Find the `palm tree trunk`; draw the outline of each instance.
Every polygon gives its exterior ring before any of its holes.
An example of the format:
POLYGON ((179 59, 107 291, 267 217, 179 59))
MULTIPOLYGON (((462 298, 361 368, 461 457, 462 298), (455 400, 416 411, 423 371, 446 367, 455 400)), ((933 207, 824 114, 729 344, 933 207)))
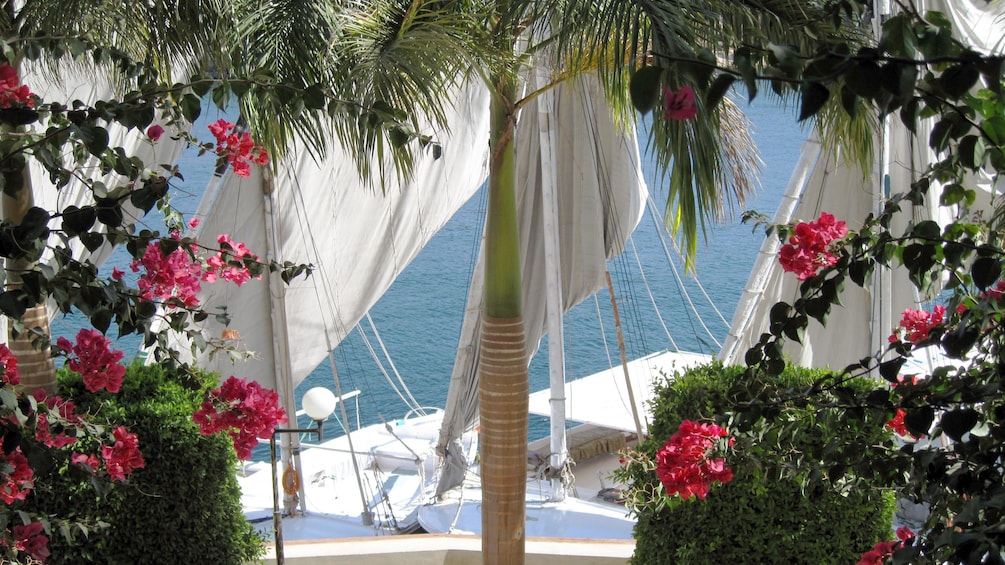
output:
POLYGON ((522 310, 521 279, 515 189, 514 138, 516 117, 513 105, 515 86, 510 76, 495 77, 491 109, 489 194, 486 225, 485 314, 481 337, 481 356, 479 371, 481 474, 483 495, 482 518, 482 543, 483 563, 487 565, 519 565, 524 564, 526 471, 529 381, 522 310))
MULTIPOLYGON (((23 326, 23 331, 17 331, 14 320, 8 320, 8 347, 17 359, 22 388, 29 393, 39 389, 45 390, 50 395, 56 393, 55 367, 50 354, 50 329, 46 304, 42 303, 29 307, 19 321, 23 326)), ((3 197, 3 219, 19 224, 23 219, 25 214, 34 204, 29 168, 26 163, 22 174, 23 182, 16 194, 10 195, 5 193, 3 197)), ((6 285, 8 289, 20 286, 20 273, 32 266, 29 262, 22 260, 7 260, 6 265, 6 285)))

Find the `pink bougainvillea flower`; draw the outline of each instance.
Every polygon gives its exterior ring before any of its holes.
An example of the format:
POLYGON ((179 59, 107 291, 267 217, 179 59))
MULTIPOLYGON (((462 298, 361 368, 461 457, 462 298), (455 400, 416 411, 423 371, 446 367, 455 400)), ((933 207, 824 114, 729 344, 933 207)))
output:
POLYGON ((695 94, 691 86, 684 86, 675 92, 666 86, 663 90, 664 96, 664 119, 669 120, 691 120, 695 118, 697 114, 697 107, 695 103, 695 94))
POLYGON ((121 281, 125 273, 117 268, 113 267, 111 275, 111 278, 116 281, 121 281))
POLYGON ((26 525, 20 525, 12 527, 12 533, 14 540, 14 548, 19 551, 26 553, 36 560, 42 562, 50 556, 50 552, 47 546, 49 539, 44 533, 44 525, 40 522, 33 522, 26 525))
POLYGON ((6 61, 0 64, 0 108, 11 108, 21 106, 34 107, 35 101, 35 96, 26 85, 21 85, 16 69, 10 66, 6 61))
POLYGON ((127 431, 124 426, 120 426, 113 431, 113 437, 115 441, 112 445, 106 445, 101 447, 101 455, 106 467, 109 476, 114 479, 123 480, 135 469, 144 467, 145 463, 138 447, 138 440, 136 435, 127 431))
POLYGON ((902 311, 902 319, 899 325, 889 337, 891 344, 906 340, 914 344, 918 344, 927 340, 932 329, 943 324, 947 308, 941 305, 936 305, 931 312, 910 309, 902 311))
MULTIPOLYGON (((188 250, 178 247, 166 256, 160 243, 155 241, 149 244, 142 258, 133 261, 130 266, 135 273, 144 270, 137 282, 141 298, 151 301, 177 299, 186 307, 198 306, 198 294, 201 289, 202 265, 192 257, 196 249, 192 245, 188 250)), ((173 233, 172 237, 177 240, 181 239, 177 233, 173 233)))
POLYGON ((153 142, 157 142, 165 132, 164 128, 158 124, 154 124, 147 129, 146 134, 153 142))
POLYGON ((96 472, 100 466, 100 462, 95 455, 79 453, 75 452, 71 454, 71 463, 92 472, 96 472))
POLYGON ((256 144, 248 132, 237 132, 238 128, 232 123, 221 119, 207 126, 216 141, 215 151, 220 157, 225 157, 236 175, 243 177, 250 177, 250 166, 249 161, 259 165, 267 165, 269 161, 268 152, 260 145, 256 144))
POLYGON ((274 433, 275 427, 287 421, 285 410, 279 406, 279 395, 273 391, 262 387, 256 382, 251 382, 231 376, 223 382, 220 388, 209 391, 199 410, 193 414, 193 419, 200 427, 200 432, 206 436, 224 430, 231 438, 238 457, 243 460, 249 459, 260 437, 268 437, 274 433))
POLYGON ((200 220, 194 217, 189 220, 187 224, 189 228, 194 229, 196 229, 200 224, 200 220))
POLYGON ((33 470, 28 461, 21 451, 20 447, 16 447, 11 453, 5 454, 0 449, 0 460, 11 468, 7 473, 5 478, 0 478, 0 499, 9 505, 16 500, 24 500, 29 492, 33 487, 33 470))
POLYGON ((902 526, 895 531, 900 541, 885 541, 877 542, 872 549, 863 553, 856 565, 882 565, 886 562, 886 558, 892 556, 893 553, 905 545, 904 543, 916 536, 908 527, 902 526))
POLYGON ((51 431, 49 419, 47 414, 38 412, 37 416, 36 431, 35 436, 38 441, 51 448, 60 448, 68 446, 76 442, 76 438, 72 437, 66 435, 65 431, 61 431, 54 436, 51 431))
POLYGON ((831 214, 822 212, 818 220, 809 223, 799 222, 794 228, 789 240, 779 251, 779 261, 784 271, 795 273, 800 281, 813 276, 822 268, 832 266, 837 263, 838 257, 833 252, 833 243, 846 236, 848 232, 845 221, 839 221, 831 214))
POLYGON ((229 238, 227 234, 221 234, 217 240, 220 245, 220 252, 207 259, 207 268, 203 275, 203 280, 210 282, 215 282, 217 276, 240 286, 251 279, 251 273, 243 263, 244 260, 259 261, 258 257, 252 253, 243 243, 235 242, 229 238))
POLYGON ((111 342, 97 330, 84 328, 79 331, 76 338, 76 344, 72 345, 64 338, 57 339, 57 347, 63 351, 71 354, 67 364, 70 370, 81 374, 86 389, 92 393, 104 389, 114 393, 119 392, 126 369, 118 363, 124 356, 123 352, 110 349, 111 342))
POLYGON ((17 359, 8 348, 6 344, 0 344, 0 366, 3 370, 2 382, 12 385, 16 385, 20 384, 20 377, 17 364, 17 359))
MULTIPOLYGON (((726 430, 716 425, 701 423, 685 420, 680 424, 679 428, 656 454, 656 473, 668 495, 680 494, 685 500, 695 496, 702 500, 706 497, 713 483, 725 484, 732 480, 733 474, 730 468, 726 466, 724 459, 708 459, 709 453, 714 449, 716 439, 729 436, 726 430)), ((730 446, 734 441, 731 437, 728 442, 730 446)))

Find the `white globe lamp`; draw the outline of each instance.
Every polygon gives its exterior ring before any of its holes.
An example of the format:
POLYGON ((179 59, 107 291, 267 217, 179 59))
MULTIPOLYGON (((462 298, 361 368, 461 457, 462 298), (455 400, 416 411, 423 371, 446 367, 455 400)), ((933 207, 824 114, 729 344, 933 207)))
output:
POLYGON ((314 421, 326 421, 334 411, 337 403, 336 396, 329 389, 322 387, 315 387, 308 390, 304 395, 302 401, 302 406, 307 415, 314 421))

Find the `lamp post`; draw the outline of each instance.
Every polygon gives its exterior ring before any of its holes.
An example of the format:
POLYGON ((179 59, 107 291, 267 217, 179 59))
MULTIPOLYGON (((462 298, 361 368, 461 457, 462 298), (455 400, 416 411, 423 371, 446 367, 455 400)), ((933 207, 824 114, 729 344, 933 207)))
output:
POLYGON ((311 428, 275 428, 274 432, 270 438, 270 449, 274 510, 273 514, 276 558, 278 565, 284 565, 285 561, 283 546, 282 527, 282 514, 279 504, 278 475, 277 470, 276 436, 285 433, 290 434, 317 433, 319 443, 322 439, 322 429, 323 423, 334 411, 337 401, 335 395, 328 389, 321 387, 314 387, 307 391, 302 400, 303 409, 311 419, 315 422, 316 426, 311 428))

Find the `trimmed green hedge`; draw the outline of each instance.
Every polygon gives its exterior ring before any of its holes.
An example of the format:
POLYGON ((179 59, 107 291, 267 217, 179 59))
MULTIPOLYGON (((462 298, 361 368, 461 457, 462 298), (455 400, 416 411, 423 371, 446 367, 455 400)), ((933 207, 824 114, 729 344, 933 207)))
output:
MULTIPOLYGON (((770 468, 772 461, 762 460, 755 465, 745 464, 734 466, 735 478, 727 485, 715 485, 706 500, 675 500, 659 509, 649 506, 640 509, 638 523, 635 529, 636 549, 631 562, 638 565, 719 565, 724 563, 791 564, 823 565, 853 563, 878 540, 890 539, 895 497, 888 491, 877 489, 855 489, 846 494, 820 480, 807 492, 797 479, 781 479, 770 468)), ((786 391, 807 389, 823 372, 790 367, 772 382, 750 382, 744 379, 744 367, 724 367, 718 362, 692 369, 672 380, 657 384, 653 404, 654 420, 650 428, 651 437, 638 448, 653 456, 684 419, 709 421, 728 411, 737 402, 768 398, 786 391)), ((868 427, 824 430, 811 421, 814 415, 807 412, 805 426, 799 426, 796 446, 816 447, 826 439, 840 438, 858 442, 884 436, 883 423, 868 427)), ((655 488, 658 483, 655 473, 637 473, 632 477, 655 488)), ((856 385, 870 388, 867 382, 856 385)))
POLYGON ((135 470, 126 483, 113 485, 100 497, 92 487, 66 475, 68 469, 55 470, 46 492, 39 492, 36 501, 41 511, 95 523, 104 522, 108 527, 90 528, 85 537, 76 531, 74 544, 69 544, 57 533, 51 537, 49 565, 97 563, 104 565, 149 565, 201 563, 220 565, 242 565, 263 554, 262 540, 243 516, 235 470, 237 461, 230 439, 222 433, 203 437, 192 419, 207 387, 215 386, 215 379, 208 375, 178 377, 157 366, 130 366, 119 394, 85 392, 79 376, 66 370, 59 373, 60 395, 77 403, 79 412, 98 414, 94 421, 107 421, 111 426, 124 425, 138 436, 145 467, 135 470))

